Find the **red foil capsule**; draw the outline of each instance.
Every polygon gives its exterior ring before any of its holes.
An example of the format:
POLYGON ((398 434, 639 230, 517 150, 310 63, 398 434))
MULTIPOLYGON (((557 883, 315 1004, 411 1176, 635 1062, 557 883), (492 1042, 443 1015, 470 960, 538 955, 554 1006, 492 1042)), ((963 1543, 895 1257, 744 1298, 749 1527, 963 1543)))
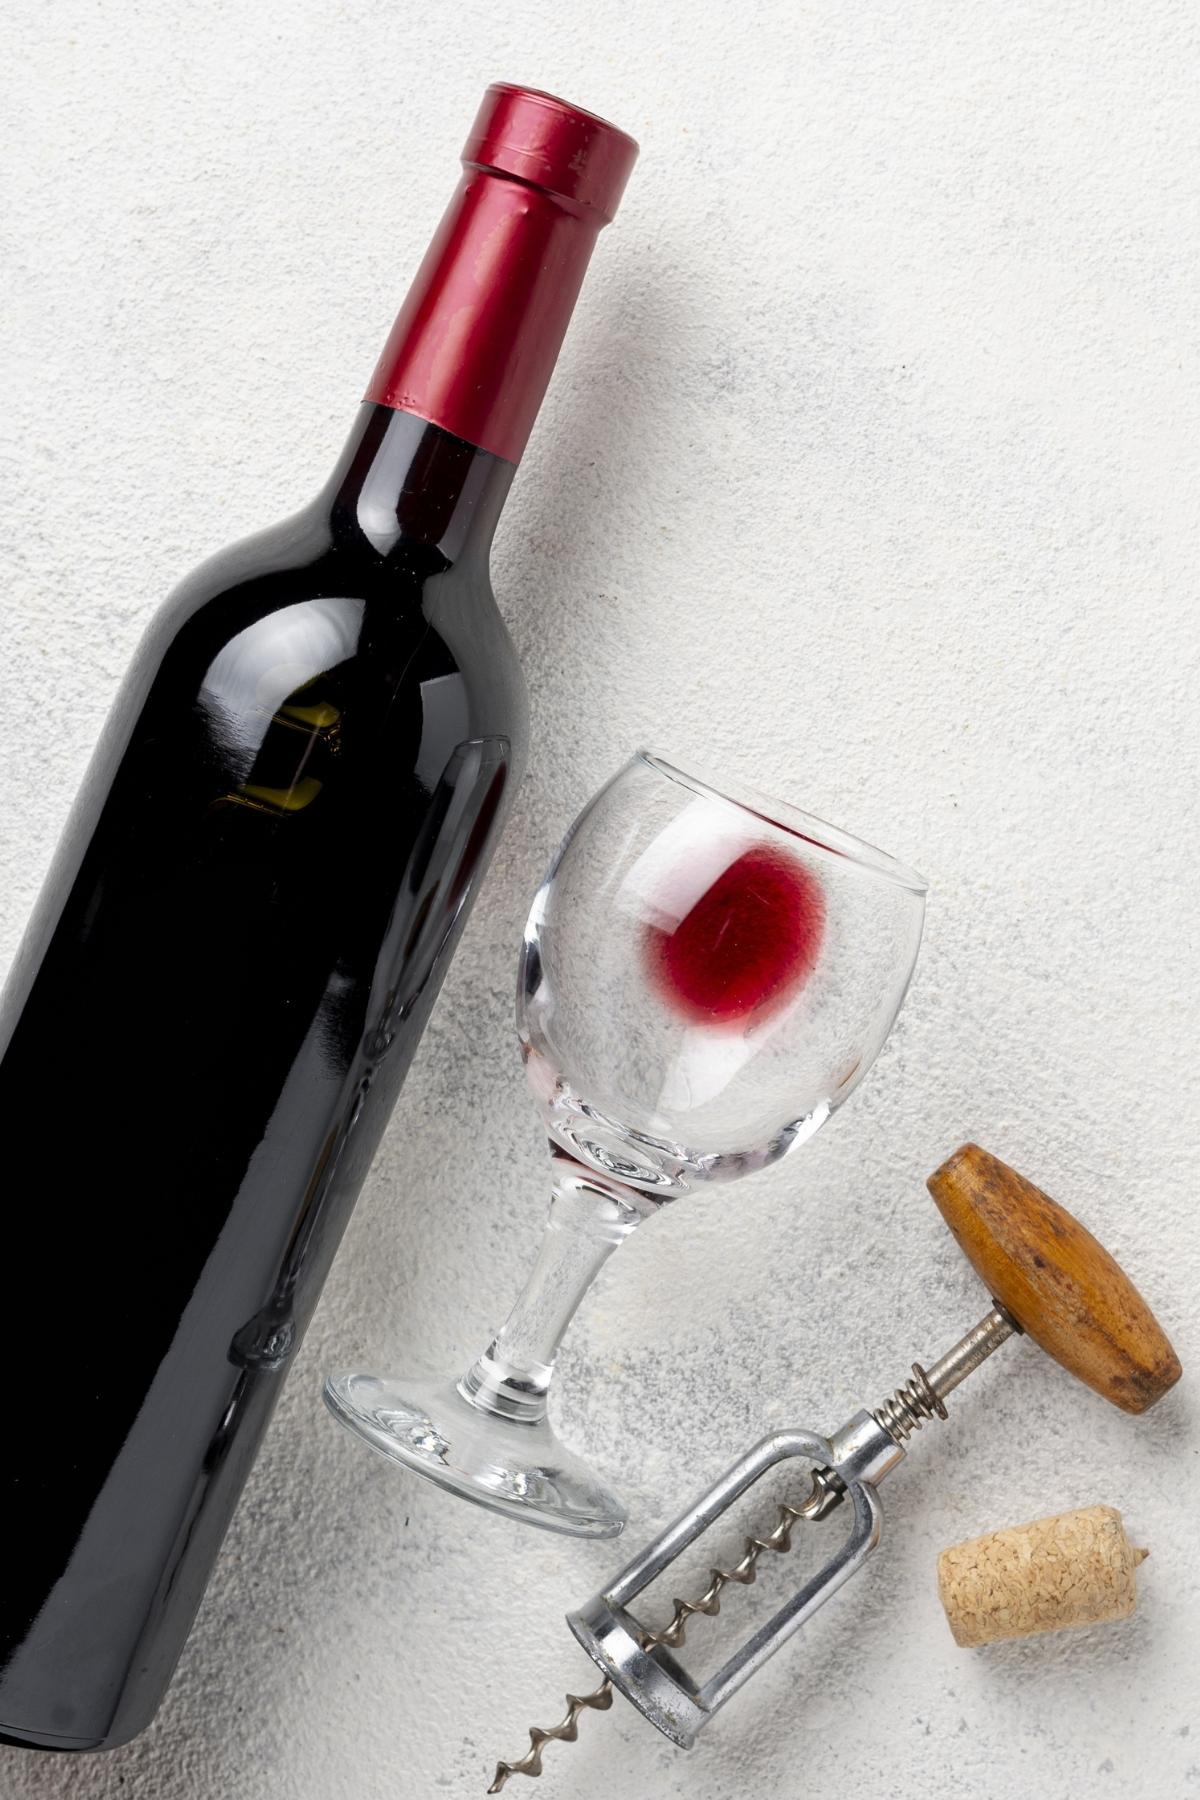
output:
POLYGON ((613 217, 638 151, 635 141, 602 119, 539 91, 498 84, 489 87, 463 152, 464 174, 399 315, 365 395, 367 400, 411 412, 508 461, 519 461, 554 367, 598 232, 613 217))

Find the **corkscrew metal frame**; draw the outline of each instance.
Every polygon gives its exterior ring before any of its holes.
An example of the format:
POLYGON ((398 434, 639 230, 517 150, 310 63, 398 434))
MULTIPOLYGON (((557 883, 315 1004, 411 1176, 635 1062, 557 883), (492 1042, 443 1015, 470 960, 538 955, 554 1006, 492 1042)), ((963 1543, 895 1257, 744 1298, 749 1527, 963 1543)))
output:
POLYGON ((928 1417, 947 1417, 942 1397, 1019 1327, 997 1307, 927 1375, 914 1364, 914 1380, 876 1411, 859 1410, 830 1438, 802 1429, 779 1432, 763 1439, 627 1567, 606 1590, 567 1618, 574 1635, 610 1679, 678 1748, 691 1748, 704 1725, 862 1565, 881 1540, 883 1516, 876 1486, 906 1456, 902 1441, 928 1417), (815 1521, 845 1503, 854 1513, 848 1537, 830 1559, 701 1686, 666 1650, 683 1642, 677 1622, 698 1611, 716 1612, 717 1607, 677 1602, 673 1624, 650 1644, 627 1610, 628 1605, 770 1469, 793 1457, 813 1464, 810 1496, 794 1513, 815 1521))
POLYGON ((874 1410, 861 1409, 830 1437, 805 1429, 770 1434, 734 1464, 602 1590, 566 1620, 575 1636, 604 1673, 600 1687, 582 1696, 570 1695, 564 1720, 552 1729, 530 1728, 530 1751, 516 1763, 499 1762, 489 1793, 498 1793, 512 1774, 540 1775, 545 1743, 576 1739, 581 1712, 611 1707, 614 1686, 675 1745, 689 1749, 710 1719, 861 1567, 880 1541, 883 1519, 877 1484, 906 1457, 905 1443, 927 1420, 947 1418, 945 1398, 1013 1334, 1026 1334, 1086 1384, 1126 1412, 1142 1412, 1172 1386, 1182 1371, 1169 1341, 1128 1277, 1080 1223, 1020 1175, 974 1145, 966 1145, 929 1179, 928 1187, 954 1236, 995 1297, 991 1311, 928 1370, 914 1363, 911 1379, 874 1410), (788 1552, 796 1524, 822 1518, 845 1503, 853 1512, 849 1533, 835 1554, 702 1683, 695 1681, 676 1656, 693 1616, 719 1614, 722 1594, 729 1585, 753 1583, 762 1554, 788 1552), (794 1458, 812 1464, 808 1495, 797 1505, 783 1504, 771 1533, 747 1538, 742 1559, 730 1569, 713 1567, 707 1589, 694 1600, 677 1599, 667 1627, 648 1630, 629 1611, 631 1604, 770 1470, 794 1458))

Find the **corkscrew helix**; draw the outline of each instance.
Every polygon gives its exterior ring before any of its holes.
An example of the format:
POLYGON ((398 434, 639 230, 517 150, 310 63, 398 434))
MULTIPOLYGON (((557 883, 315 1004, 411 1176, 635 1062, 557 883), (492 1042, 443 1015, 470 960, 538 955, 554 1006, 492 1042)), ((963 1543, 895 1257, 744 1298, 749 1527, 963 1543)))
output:
POLYGON ((875 1409, 858 1411, 829 1438, 808 1430, 777 1431, 752 1448, 566 1623, 604 1675, 597 1688, 568 1697, 566 1716, 553 1728, 530 1727, 530 1749, 518 1761, 499 1761, 488 1794, 498 1794, 512 1775, 541 1776, 543 1748, 553 1741, 574 1742, 583 1712, 609 1710, 615 1687, 678 1748, 690 1748, 707 1722, 862 1565, 879 1542, 883 1523, 876 1486, 905 1457, 907 1440, 928 1422, 947 1419, 946 1397, 1013 1334, 1025 1334, 1080 1380, 1124 1411, 1138 1413, 1152 1405, 1180 1378, 1180 1364, 1160 1325, 1122 1268, 1076 1219, 1018 1173, 976 1145, 967 1144, 935 1172, 926 1183, 953 1236, 994 1297, 990 1312, 928 1369, 914 1363, 911 1377, 875 1409), (789 1552, 796 1527, 825 1517, 848 1503, 852 1516, 848 1536, 828 1561, 703 1683, 693 1680, 676 1656, 693 1617, 719 1615, 726 1588, 754 1583, 763 1556, 789 1552), (656 1630, 639 1623, 628 1606, 772 1468, 795 1457, 810 1464, 809 1491, 798 1503, 784 1502, 769 1533, 746 1536, 742 1557, 731 1567, 712 1566, 707 1587, 695 1599, 675 1599, 669 1623, 656 1630))

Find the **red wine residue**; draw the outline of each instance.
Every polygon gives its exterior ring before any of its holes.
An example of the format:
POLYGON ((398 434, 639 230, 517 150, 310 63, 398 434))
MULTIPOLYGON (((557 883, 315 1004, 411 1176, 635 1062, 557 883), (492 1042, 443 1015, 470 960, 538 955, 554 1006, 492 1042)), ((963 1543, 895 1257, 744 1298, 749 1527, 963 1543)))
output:
POLYGON ((647 930, 647 963, 654 990, 675 1013, 692 1023, 729 1028, 769 1017, 794 998, 814 968, 824 933, 825 907, 821 885, 805 866, 771 845, 752 846, 729 864, 670 932, 654 926, 647 930))

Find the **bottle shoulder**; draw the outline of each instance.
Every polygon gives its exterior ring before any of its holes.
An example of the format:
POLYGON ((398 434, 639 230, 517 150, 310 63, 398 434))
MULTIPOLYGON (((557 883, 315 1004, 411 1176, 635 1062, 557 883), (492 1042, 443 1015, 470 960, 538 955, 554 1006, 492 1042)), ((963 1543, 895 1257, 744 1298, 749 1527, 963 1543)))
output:
POLYGON ((206 733, 227 746, 257 743, 265 721, 281 715, 299 725, 337 713, 352 736, 355 724, 372 736, 398 707, 395 722, 434 703, 464 738, 506 735, 523 751, 527 702, 517 655, 496 603, 484 557, 465 558, 451 566, 431 545, 398 543, 385 558, 339 542, 327 519, 303 513, 226 549, 199 566, 172 594, 148 628, 130 672, 126 694, 154 738, 183 707, 207 720, 206 733))
POLYGON ((303 512, 222 549, 201 563, 173 589, 146 631, 160 648, 202 663, 250 630, 260 644, 273 637, 293 643, 309 629, 324 643, 330 636, 331 622, 356 623, 359 647, 383 646, 433 629, 467 654, 482 642, 504 657, 510 642, 494 596, 485 560, 465 559, 452 565, 428 543, 398 541, 382 556, 357 542, 339 541, 327 518, 303 512))
MULTIPOLYGON (((378 558, 340 551, 329 517, 315 504, 218 549, 193 568, 171 591, 152 622, 174 636, 186 635, 207 642, 266 617, 283 606, 323 598, 338 590, 360 599, 380 586, 378 558)), ((402 558, 398 558, 392 597, 402 603, 411 597, 411 579, 406 581, 402 558)))

